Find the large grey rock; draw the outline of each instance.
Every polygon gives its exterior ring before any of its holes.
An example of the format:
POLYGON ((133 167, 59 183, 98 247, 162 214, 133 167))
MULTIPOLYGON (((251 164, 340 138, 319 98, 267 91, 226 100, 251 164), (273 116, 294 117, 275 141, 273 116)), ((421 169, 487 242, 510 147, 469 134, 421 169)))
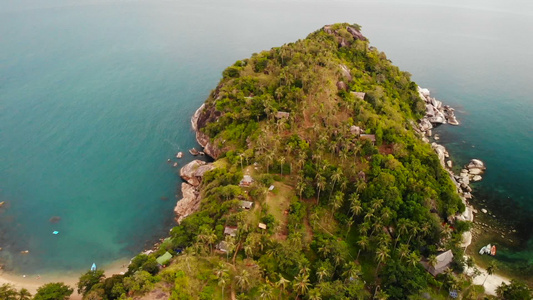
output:
POLYGON ((467 231, 462 234, 462 236, 461 247, 464 248, 468 247, 471 244, 472 240, 472 233, 469 231, 467 231))
POLYGON ((200 200, 201 200, 195 187, 191 185, 186 183, 182 183, 181 190, 182 188, 183 198, 178 201, 174 209, 176 216, 176 220, 179 225, 184 218, 198 210, 200 205, 200 200))
POLYGON ((446 119, 442 112, 438 111, 437 110, 435 114, 433 117, 429 117, 428 119, 431 123, 436 124, 444 124, 446 123, 446 119))
POLYGON ((352 76, 350 71, 346 65, 342 64, 340 64, 341 72, 343 76, 348 82, 352 81, 352 76))
POLYGON ((445 159, 448 154, 444 146, 441 145, 436 143, 432 143, 431 145, 434 150, 437 154, 440 162, 443 167, 445 167, 445 159))
POLYGON ((478 175, 476 175, 472 178, 473 179, 471 180, 476 182, 482 180, 482 176, 478 175))
POLYGON ((418 90, 420 94, 424 96, 424 98, 429 97, 430 95, 430 91, 428 89, 424 88, 418 87, 418 90))
POLYGON ((180 176, 192 186, 200 186, 202 176, 208 171, 213 169, 215 167, 211 164, 207 164, 206 162, 199 160, 194 160, 189 163, 180 169, 180 176))
POLYGON ((218 147, 217 147, 212 143, 210 142, 206 144, 204 148, 204 153, 213 158, 214 159, 218 159, 222 153, 222 150, 218 147))
POLYGON ((453 165, 453 164, 451 160, 450 160, 446 161, 446 163, 447 167, 451 169, 453 165))
POLYGON ((204 148, 204 153, 213 158, 216 159, 221 155, 223 149, 219 149, 210 138, 200 130, 204 127, 211 122, 216 122, 221 115, 221 112, 216 111, 215 107, 211 105, 208 109, 204 103, 194 114, 191 119, 191 123, 192 127, 196 134, 196 139, 199 144, 204 148))
POLYGON ((345 82, 341 81, 338 81, 336 85, 339 90, 348 90, 348 86, 345 82))
POLYGON ((422 118, 419 125, 420 131, 425 132, 432 129, 433 127, 433 126, 430 121, 426 118, 422 118))
POLYGON ((477 159, 472 159, 466 167, 466 168, 470 169, 474 168, 478 168, 483 170, 487 168, 485 167, 484 163, 481 160, 477 159))
POLYGON ((356 39, 358 39, 364 41, 368 40, 363 36, 361 32, 357 30, 357 29, 350 26, 349 26, 345 29, 356 39))
POLYGON ((468 173, 472 175, 478 175, 483 173, 483 170, 479 168, 472 168, 468 170, 468 173))

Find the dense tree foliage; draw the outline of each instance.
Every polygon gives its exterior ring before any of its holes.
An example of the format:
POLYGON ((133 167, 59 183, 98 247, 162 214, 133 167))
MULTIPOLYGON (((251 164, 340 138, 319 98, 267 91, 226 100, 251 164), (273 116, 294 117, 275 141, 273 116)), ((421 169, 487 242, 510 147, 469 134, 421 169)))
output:
POLYGON ((533 299, 533 291, 524 283, 512 280, 510 284, 503 283, 497 290, 498 297, 501 299, 510 300, 526 300, 533 299))
POLYGON ((31 295, 27 289, 23 288, 19 290, 18 290, 13 286, 10 284, 2 284, 0 287, 0 299, 7 300, 27 300, 31 299, 31 295))
POLYGON ((59 300, 68 299, 73 292, 73 289, 67 285, 63 283, 49 283, 42 286, 38 289, 36 294, 33 299, 36 300, 59 300))

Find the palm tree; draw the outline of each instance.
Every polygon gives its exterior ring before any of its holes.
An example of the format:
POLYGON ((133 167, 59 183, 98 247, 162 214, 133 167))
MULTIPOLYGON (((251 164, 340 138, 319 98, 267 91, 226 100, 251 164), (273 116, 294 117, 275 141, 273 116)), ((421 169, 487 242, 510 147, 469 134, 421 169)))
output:
POLYGON ((242 270, 240 274, 234 277, 237 281, 237 285, 240 287, 241 291, 241 292, 246 289, 249 285, 250 281, 250 275, 247 270, 242 270))
POLYGON ((362 206, 360 201, 359 200, 359 195, 356 193, 352 193, 349 198, 350 204, 350 208, 352 212, 352 219, 354 216, 358 216, 362 211, 362 206))
POLYGON ((408 259, 408 263, 412 265, 414 268, 420 261, 420 257, 414 252, 413 252, 409 255, 408 259))
POLYGON ((269 166, 272 161, 273 161, 274 157, 274 153, 272 152, 271 152, 266 155, 267 165, 267 175, 269 172, 269 166))
POLYGON ((368 222, 363 222, 363 223, 359 225, 359 234, 362 236, 367 236, 368 232, 368 231, 370 228, 370 223, 368 222))
POLYGON ((262 299, 272 299, 273 295, 271 286, 268 284, 264 284, 260 286, 259 291, 259 298, 262 299))
POLYGON ((379 217, 377 217, 372 226, 372 230, 370 234, 370 236, 372 236, 374 232, 378 231, 377 233, 381 232, 383 230, 381 230, 383 226, 382 223, 380 215, 379 217))
POLYGON ((224 289, 227 284, 228 275, 228 271, 225 267, 224 264, 220 263, 217 268, 214 269, 215 275, 218 279, 218 284, 222 289, 222 299, 224 299, 224 289))
POLYGON ((428 258, 428 264, 432 267, 434 268, 437 264, 438 262, 436 255, 430 255, 428 258))
POLYGON ((18 293, 18 300, 30 300, 32 295, 31 294, 26 288, 22 288, 18 293))
POLYGON ((332 210, 332 214, 341 207, 344 200, 344 194, 341 192, 336 192, 333 201, 332 210))
POLYGON ((452 275, 453 277, 452 273, 453 275, 453 270, 449 268, 444 271, 444 279, 438 290, 439 294, 441 289, 441 288, 444 284, 446 280, 447 281, 450 277, 453 278, 452 275))
POLYGON ((253 256, 253 250, 252 245, 248 244, 247 243, 244 247, 245 255, 249 258, 253 256))
POLYGON ((371 205, 374 210, 379 210, 382 206, 384 201, 382 200, 384 199, 373 199, 371 205))
POLYGON ((396 245, 401 235, 406 233, 408 228, 408 222, 407 220, 402 218, 398 221, 398 225, 396 226, 398 234, 396 238, 394 248, 396 248, 396 245))
POLYGON ((282 293, 285 289, 287 285, 290 281, 286 279, 280 274, 279 275, 280 279, 275 283, 276 287, 280 288, 280 292, 279 297, 281 300, 281 295, 282 293))
POLYGON ((293 285, 293 289, 295 290, 297 294, 296 298, 297 300, 299 295, 304 295, 306 294, 308 290, 310 285, 308 277, 308 275, 299 273, 300 274, 295 277, 293 285))
POLYGON ((376 260, 378 261, 378 265, 376 269, 376 277, 379 270, 380 266, 380 265, 390 257, 389 250, 387 247, 382 246, 376 250, 376 260))
POLYGON ((311 300, 320 300, 322 299, 320 291, 318 288, 314 288, 309 291, 308 299, 311 300))
POLYGON ((494 261, 491 261, 488 266, 486 271, 487 273, 487 275, 484 281, 483 282, 482 286, 484 286, 484 284, 486 281, 488 277, 488 276, 493 274, 497 267, 494 261))
POLYGON ((319 205, 320 191, 324 189, 326 185, 326 182, 324 177, 319 174, 321 173, 317 173, 316 180, 316 185, 318 190, 317 199, 316 205, 319 205))
POLYGON ((374 299, 379 300, 385 300, 389 298, 389 295, 384 292, 384 291, 380 289, 380 290, 376 292, 378 293, 375 293, 374 299))
POLYGON ((406 244, 400 244, 398 251, 400 259, 401 260, 409 255, 409 246, 406 244))
POLYGON ((345 238, 346 240, 349 233, 354 222, 354 220, 353 219, 349 219, 347 222, 348 228, 347 232, 346 233, 345 238))
POLYGON ((236 247, 235 242, 235 238, 229 235, 228 234, 225 238, 226 246, 226 251, 227 261, 229 261, 229 255, 234 251, 236 247))
POLYGON ((366 235, 362 235, 357 243, 358 244, 360 248, 357 255, 356 259, 357 261, 360 254, 361 250, 366 250, 366 249, 369 245, 369 240, 367 236, 366 235))
POLYGON ((13 285, 9 284, 5 283, 7 284, 2 284, 0 287, 0 299, 11 300, 16 300, 17 298, 17 291, 13 285))
POLYGON ((299 194, 300 202, 302 199, 302 194, 306 187, 306 183, 302 180, 304 179, 302 177, 299 178, 302 178, 301 180, 299 180, 296 187, 299 194))
POLYGON ((283 167, 285 160, 285 156, 284 158, 283 156, 279 158, 280 164, 280 168, 281 176, 283 176, 283 167))
POLYGON ((343 272, 342 276, 345 277, 345 281, 353 281, 357 279, 361 276, 361 269, 359 265, 358 265, 354 262, 350 262, 348 265, 348 267, 345 272, 343 272))
POLYGON ((329 277, 329 271, 323 266, 322 266, 317 270, 316 274, 319 282, 322 282, 324 279, 325 278, 329 277))
POLYGON ((342 177, 343 173, 341 168, 337 168, 333 174, 332 174, 331 178, 333 182, 332 191, 331 189, 330 195, 330 199, 334 190, 336 182, 340 180, 342 177))
POLYGON ((410 228, 411 234, 408 240, 407 244, 411 244, 410 243, 411 238, 417 234, 419 230, 418 227, 417 228, 414 224, 410 224, 413 225, 410 228))

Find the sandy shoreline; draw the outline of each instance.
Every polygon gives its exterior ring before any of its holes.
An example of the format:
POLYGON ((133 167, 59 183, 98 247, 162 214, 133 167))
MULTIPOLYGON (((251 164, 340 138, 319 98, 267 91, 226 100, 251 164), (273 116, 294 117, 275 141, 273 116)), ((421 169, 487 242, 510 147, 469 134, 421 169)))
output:
MULTIPOLYGON (((5 284, 10 284, 16 287, 17 289, 24 288, 28 289, 33 296, 39 287, 47 283, 54 282, 62 282, 72 287, 75 290, 70 299, 76 300, 82 298, 76 291, 76 286, 80 276, 89 269, 86 270, 73 271, 58 273, 54 273, 34 275, 25 275, 13 274, 5 272, 0 273, 0 285, 5 284)), ((105 270, 105 276, 109 277, 115 274, 119 274, 126 271, 130 260, 129 258, 124 258, 102 266, 101 269, 105 270)))

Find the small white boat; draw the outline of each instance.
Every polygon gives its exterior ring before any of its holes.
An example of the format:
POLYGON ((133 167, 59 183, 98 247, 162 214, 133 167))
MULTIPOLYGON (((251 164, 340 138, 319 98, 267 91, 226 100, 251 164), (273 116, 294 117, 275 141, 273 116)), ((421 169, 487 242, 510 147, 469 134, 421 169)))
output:
POLYGON ((479 254, 483 255, 484 254, 491 254, 492 245, 490 244, 487 245, 483 247, 479 250, 479 254))

